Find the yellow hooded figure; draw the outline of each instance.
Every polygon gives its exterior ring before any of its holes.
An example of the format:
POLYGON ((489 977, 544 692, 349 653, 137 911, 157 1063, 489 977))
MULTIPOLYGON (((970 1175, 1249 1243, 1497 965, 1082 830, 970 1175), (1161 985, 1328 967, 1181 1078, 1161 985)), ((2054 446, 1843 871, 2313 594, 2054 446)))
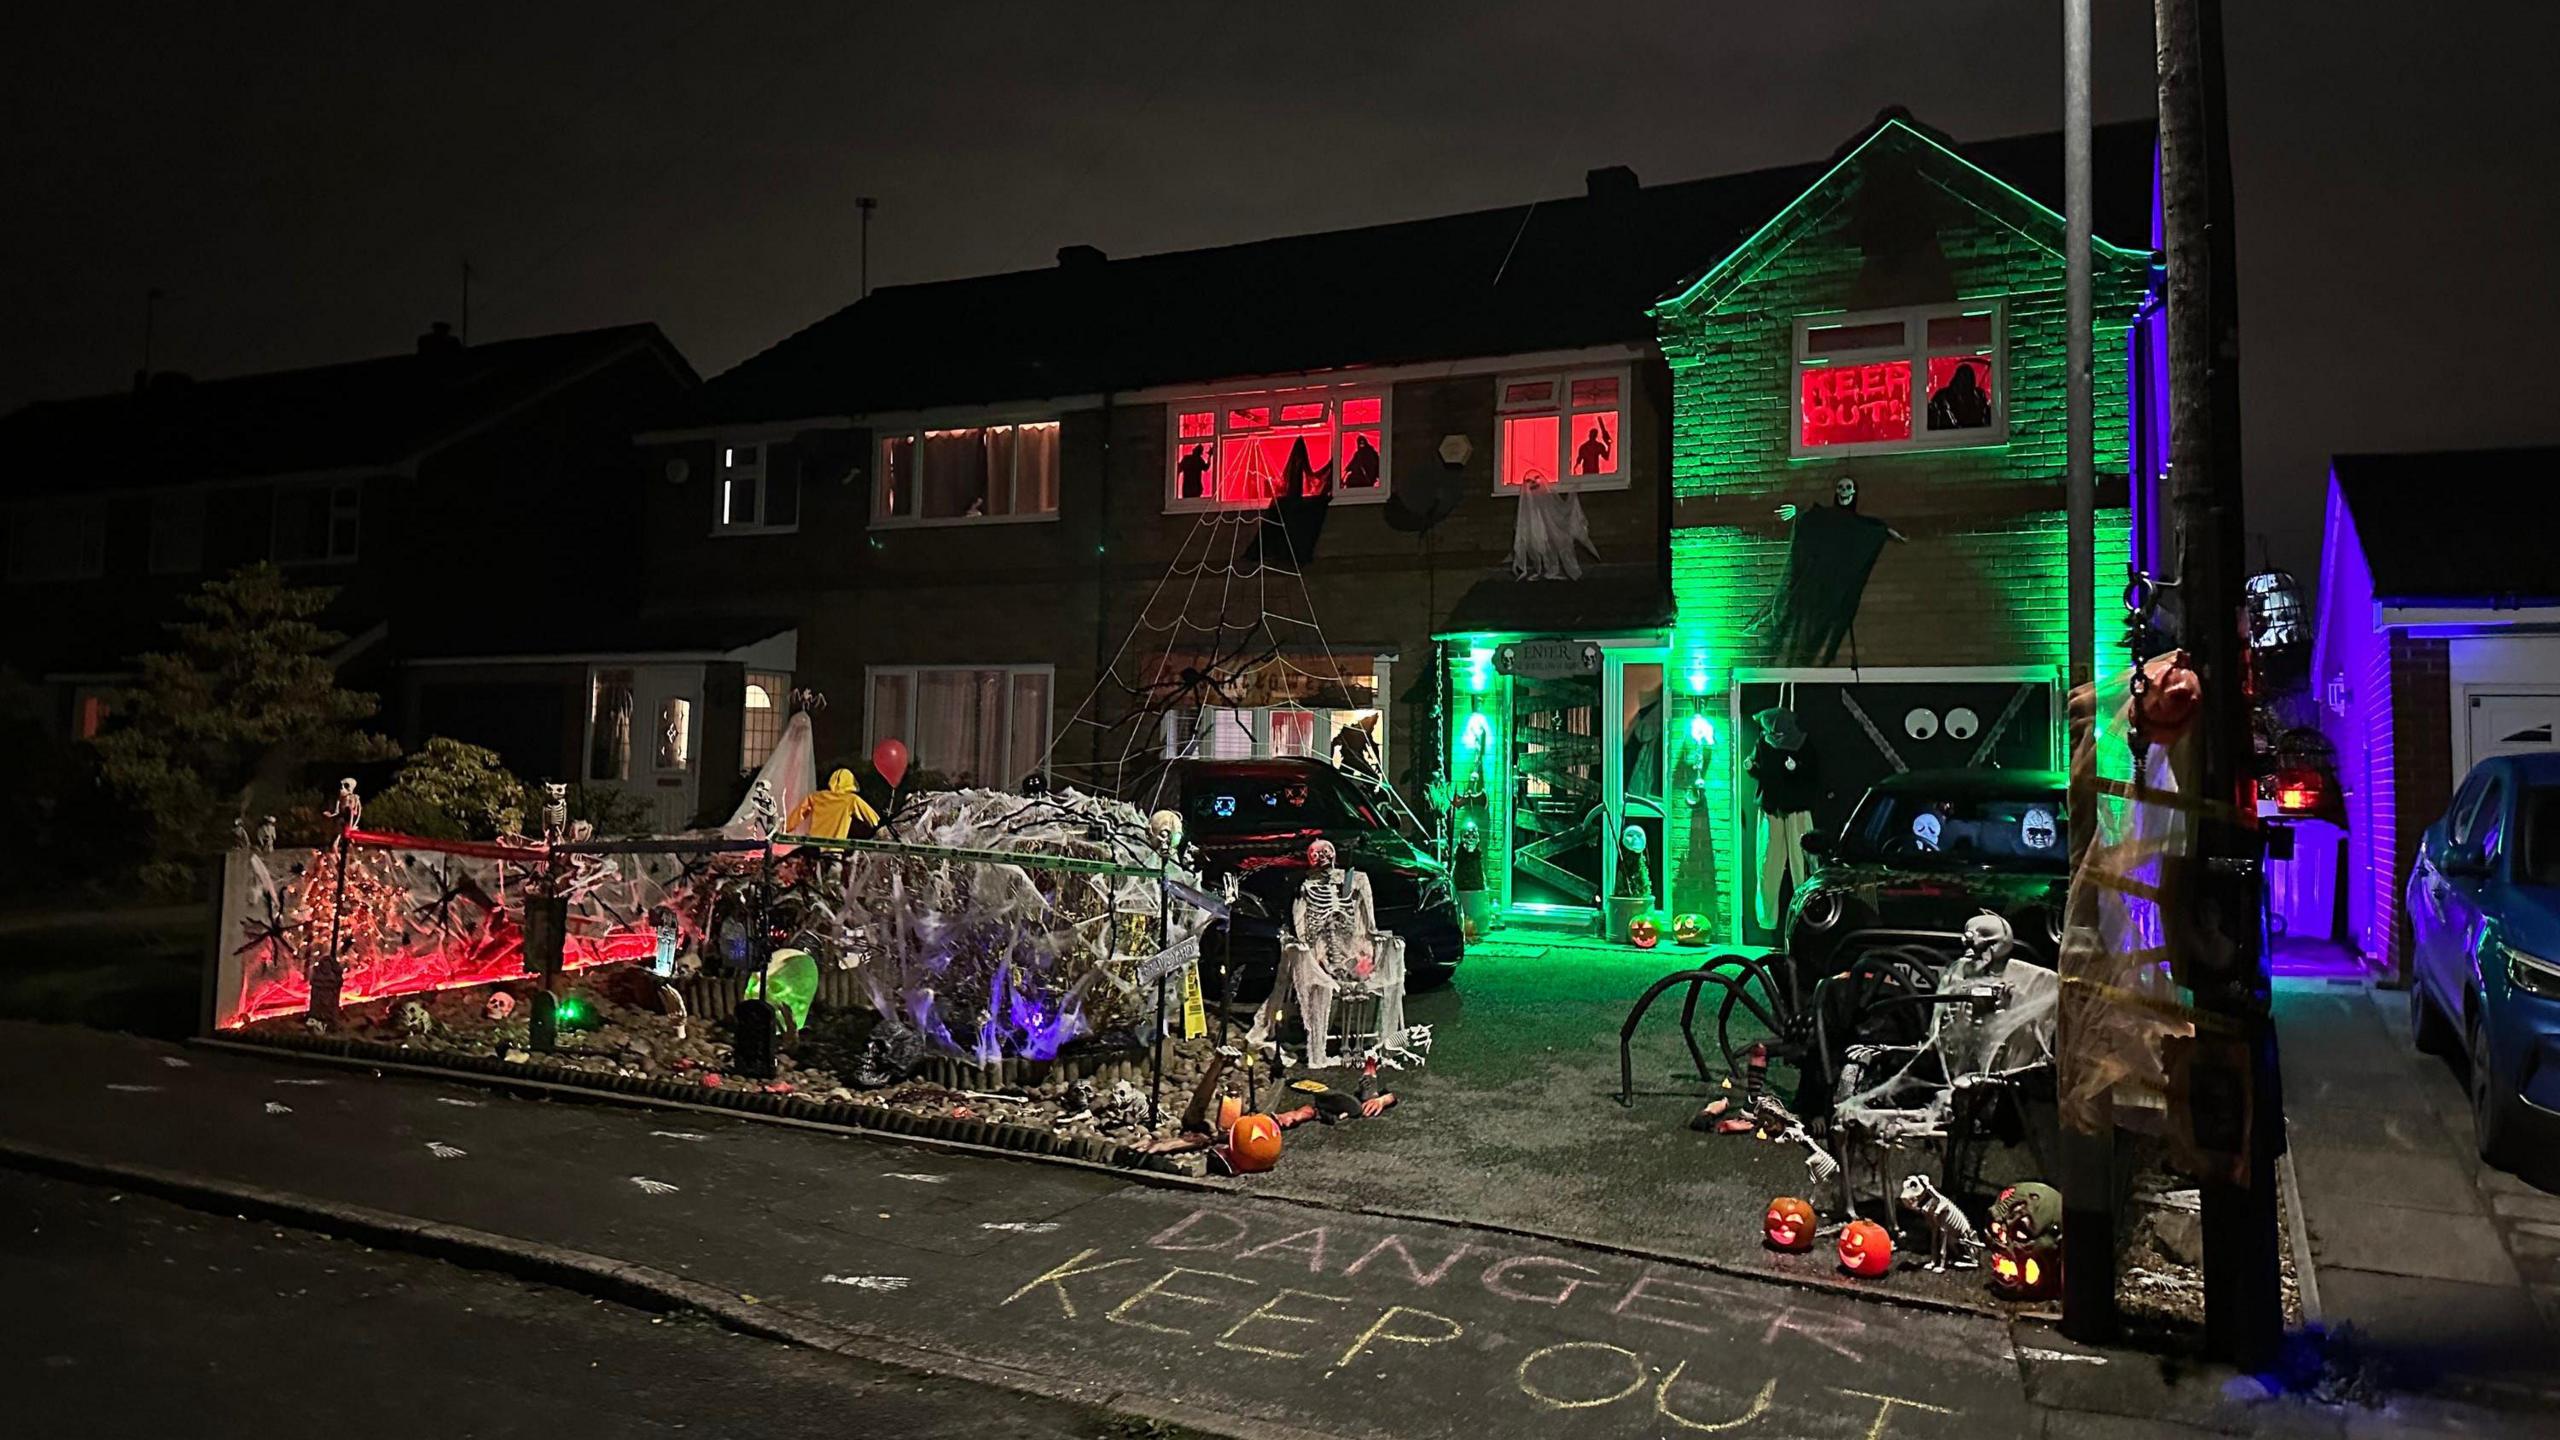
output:
POLYGON ((859 794, 851 770, 839 768, 830 775, 826 789, 810 792, 791 813, 785 828, 789 833, 820 838, 848 839, 853 821, 858 818, 867 827, 877 827, 880 816, 859 794))

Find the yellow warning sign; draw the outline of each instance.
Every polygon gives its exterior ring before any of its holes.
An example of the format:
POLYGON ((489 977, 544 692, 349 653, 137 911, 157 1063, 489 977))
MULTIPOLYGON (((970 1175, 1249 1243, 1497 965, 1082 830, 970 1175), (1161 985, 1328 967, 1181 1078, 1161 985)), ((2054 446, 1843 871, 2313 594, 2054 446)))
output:
POLYGON ((1203 1037, 1207 1031, 1204 1000, 1197 966, 1184 967, 1182 979, 1183 1017, 1183 1034, 1186 1039, 1203 1037))

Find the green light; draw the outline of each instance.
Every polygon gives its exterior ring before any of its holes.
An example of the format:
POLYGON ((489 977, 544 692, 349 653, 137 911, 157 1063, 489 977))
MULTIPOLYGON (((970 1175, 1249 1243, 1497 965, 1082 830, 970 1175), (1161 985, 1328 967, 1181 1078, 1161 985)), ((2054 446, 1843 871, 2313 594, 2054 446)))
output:
POLYGON ((1491 687, 1493 650, 1483 647, 1475 647, 1470 650, 1468 681, 1468 688, 1471 693, 1483 694, 1491 687))
POLYGON ((573 995, 560 998, 554 1011, 557 1027, 564 1029, 591 1029, 599 1022, 592 1007, 583 997, 573 995))
POLYGON ((1716 735, 1712 720, 1704 713, 1692 714, 1689 723, 1689 736, 1692 741, 1703 746, 1711 746, 1715 743, 1716 735))
POLYGON ((1463 732, 1464 741, 1471 748, 1481 748, 1491 735, 1491 719, 1485 712, 1477 711, 1470 715, 1463 732))

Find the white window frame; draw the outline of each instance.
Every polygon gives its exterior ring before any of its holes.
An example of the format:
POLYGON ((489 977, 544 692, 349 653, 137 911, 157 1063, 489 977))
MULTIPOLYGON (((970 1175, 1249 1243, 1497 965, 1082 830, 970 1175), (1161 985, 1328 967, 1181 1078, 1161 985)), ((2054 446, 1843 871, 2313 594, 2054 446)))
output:
POLYGON ((271 497, 270 552, 279 565, 302 566, 345 565, 356 563, 361 551, 362 483, 355 480, 318 480, 277 484, 271 497), (324 491, 329 494, 330 543, 326 554, 286 556, 283 543, 286 497, 324 491), (336 548, 336 531, 341 517, 352 522, 353 532, 349 546, 343 553, 336 548))
POLYGON ((1049 776, 1049 753, 1055 746, 1056 670, 1054 663, 974 663, 865 666, 863 688, 866 753, 883 738, 897 738, 908 746, 912 760, 916 751, 915 730, 923 676, 942 673, 1004 672, 1004 711, 1000 723, 1007 747, 1006 769, 1016 772, 996 777, 979 777, 980 786, 1010 790, 1036 767, 1045 779, 1049 776), (1009 754, 1014 731, 1015 679, 1032 674, 1044 679, 1049 713, 1042 717, 1041 753, 1024 766, 1022 758, 1009 754), (875 705, 879 678, 903 676, 906 680, 906 713, 886 727, 875 705))
MULTIPOLYGON (((1493 494, 1516 496, 1525 488, 1504 483, 1503 477, 1509 473, 1509 426, 1504 422, 1516 416, 1554 413, 1559 419, 1559 444, 1552 473, 1559 491, 1609 491, 1630 488, 1632 467, 1627 455, 1632 367, 1616 366, 1564 370, 1502 373, 1495 378, 1495 457, 1493 494), (1615 473, 1597 476, 1571 475, 1568 458, 1575 446, 1570 418, 1578 412, 1571 402, 1571 386, 1577 381, 1606 378, 1617 381, 1618 434, 1615 473), (1512 386, 1543 381, 1556 385, 1551 402, 1506 404, 1506 393, 1512 386)), ((1596 413, 1586 408, 1578 413, 1596 413)))
POLYGON ((722 440, 717 447, 714 471, 712 535, 721 537, 796 533, 799 528, 799 506, 795 505, 793 521, 779 526, 768 522, 774 441, 742 438, 722 440), (753 485, 755 500, 755 521, 731 521, 732 486, 753 485))
MULTIPOLYGON (((1284 712, 1319 716, 1328 727, 1333 710, 1296 704, 1213 707, 1242 716, 1253 746, 1250 758, 1275 758, 1273 715, 1284 712)), ((1395 657, 1383 653, 1372 660, 1372 677, 1380 726, 1374 741, 1381 775, 1393 774, 1389 757, 1394 728, 1391 701, 1395 657)), ((1158 754, 1167 761, 1196 757, 1196 733, 1185 733, 1185 711, 1167 710, 1159 722, 1158 754)), ((1332 742, 1341 731, 1335 727, 1319 739, 1317 749, 1309 758, 1332 760, 1332 742)))
POLYGON ((740 773, 752 773, 768 759, 789 726, 792 677, 788 671, 745 670, 741 683, 740 773), (763 754, 752 759, 747 758, 749 731, 754 725, 755 707, 746 704, 747 692, 760 688, 765 689, 768 703, 766 709, 778 717, 774 724, 774 742, 763 754))
POLYGON ((871 445, 874 463, 870 523, 873 529, 912 529, 1051 522, 1059 520, 1059 508, 1020 514, 1022 448, 1017 441, 1014 450, 1014 473, 1008 478, 1018 513, 937 517, 890 515, 886 509, 890 496, 888 450, 893 441, 907 441, 915 458, 917 484, 921 482, 924 439, 928 433, 1042 426, 1060 429, 1059 439, 1048 448, 1060 471, 1052 499, 1063 498, 1063 431, 1061 418, 1053 414, 1015 414, 964 420, 877 428, 871 445))
POLYGON ((1793 322, 1793 345, 1784 400, 1791 459, 1835 458, 1936 450, 1990 448, 2008 444, 2010 407, 2005 301, 1997 297, 1921 306, 1798 315, 1793 322), (1872 363, 1903 360, 1911 365, 1912 434, 1901 440, 1807 446, 1801 410, 1804 373, 1811 368, 1872 363), (1927 340, 1928 320, 1982 315, 1990 315, 1993 421, 1989 427, 1932 433, 1926 428, 1928 361, 1933 354, 1975 354, 1973 348, 1933 350, 1927 340), (1902 344, 1828 353, 1818 359, 1809 357, 1808 338, 1814 330, 1897 322, 1904 326, 1902 344))
POLYGON ((1168 401, 1165 414, 1164 514, 1173 514, 1262 509, 1270 501, 1221 501, 1214 497, 1217 481, 1214 465, 1209 480, 1209 497, 1181 498, 1178 464, 1185 444, 1198 444, 1198 436, 1186 441, 1179 431, 1182 415, 1207 410, 1213 414, 1219 446, 1228 442, 1224 419, 1230 410, 1263 406, 1278 410, 1281 406, 1319 401, 1327 403, 1334 440, 1334 483, 1329 495, 1334 504, 1382 504, 1394 491, 1394 386, 1371 383, 1349 385, 1240 389, 1198 393, 1168 401), (1340 418, 1343 403, 1364 399, 1379 400, 1380 471, 1377 485, 1356 492, 1345 490, 1340 483, 1343 423, 1340 418))

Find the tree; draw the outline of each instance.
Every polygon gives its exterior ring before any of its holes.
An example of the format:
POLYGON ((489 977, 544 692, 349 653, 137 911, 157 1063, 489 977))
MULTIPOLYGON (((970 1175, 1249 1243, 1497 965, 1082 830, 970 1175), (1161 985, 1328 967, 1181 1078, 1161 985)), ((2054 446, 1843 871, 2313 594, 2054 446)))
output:
POLYGON ((140 683, 111 702, 117 722, 95 741, 107 783, 151 818, 146 880, 162 886, 183 886, 203 860, 227 847, 238 826, 283 809, 312 765, 384 759, 398 753, 393 742, 360 728, 379 711, 378 696, 341 689, 328 654, 345 639, 316 621, 337 593, 330 587, 295 586, 272 564, 258 563, 207 583, 183 602, 194 618, 170 624, 174 647, 139 657, 140 683))
POLYGON ((369 828, 428 838, 454 840, 486 840, 518 832, 528 805, 527 786, 508 770, 497 752, 442 736, 431 738, 404 761, 392 785, 366 807, 369 828))

